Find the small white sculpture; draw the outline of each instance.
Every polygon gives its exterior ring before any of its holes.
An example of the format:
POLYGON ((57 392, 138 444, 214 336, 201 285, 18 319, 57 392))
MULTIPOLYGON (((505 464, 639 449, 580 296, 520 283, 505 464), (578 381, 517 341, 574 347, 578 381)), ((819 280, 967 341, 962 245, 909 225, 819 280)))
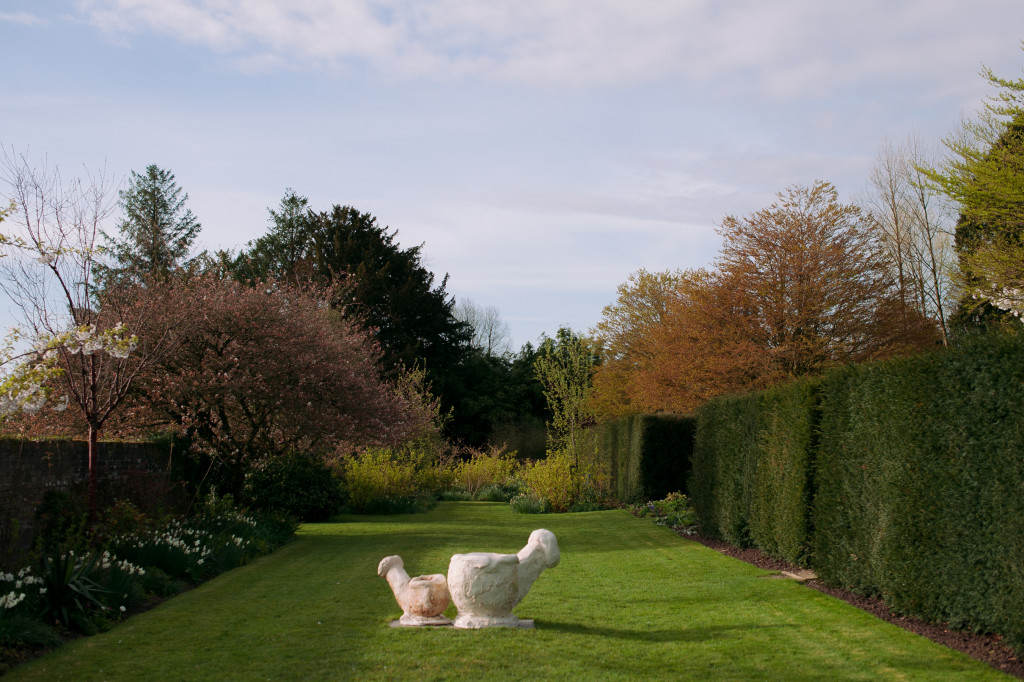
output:
POLYGON ((560 553, 555 535, 544 528, 532 532, 526 546, 517 554, 473 553, 452 555, 448 572, 448 581, 451 597, 459 611, 453 625, 458 628, 519 627, 523 624, 511 610, 521 601, 542 571, 559 563, 560 553))
POLYGON ((403 611, 399 624, 409 626, 436 625, 450 625, 453 621, 441 615, 451 602, 445 576, 441 574, 426 575, 410 578, 404 568, 404 563, 400 556, 394 555, 382 559, 378 567, 378 575, 386 579, 403 611))

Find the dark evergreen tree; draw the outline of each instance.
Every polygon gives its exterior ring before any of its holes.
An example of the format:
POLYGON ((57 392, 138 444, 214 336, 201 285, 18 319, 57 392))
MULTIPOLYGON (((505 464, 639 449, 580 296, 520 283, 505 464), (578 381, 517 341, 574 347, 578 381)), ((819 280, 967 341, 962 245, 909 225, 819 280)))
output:
POLYGON ((308 211, 306 199, 288 190, 278 211, 271 211, 270 233, 250 243, 235 259, 235 274, 240 280, 252 283, 269 278, 319 285, 330 284, 343 277, 350 284, 345 299, 333 302, 347 317, 355 318, 372 331, 382 350, 385 370, 393 376, 406 368, 424 367, 433 389, 441 398, 445 409, 460 401, 452 393, 458 390, 462 368, 469 355, 470 328, 454 317, 454 299, 446 292, 447 276, 437 283, 433 274, 422 264, 422 245, 403 249, 395 240, 397 232, 378 224, 376 217, 347 206, 335 205, 329 212, 308 211))
POLYGON ((526 343, 518 354, 488 355, 485 349, 471 348, 466 358, 449 377, 449 393, 454 411, 454 418, 448 430, 451 437, 461 442, 478 447, 490 442, 496 445, 505 445, 520 452, 521 456, 535 458, 544 456, 544 425, 546 405, 542 387, 533 370, 537 355, 532 345, 526 343), (537 435, 535 446, 531 451, 525 441, 534 431, 537 435))
POLYGON ((132 171, 128 188, 119 192, 119 200, 124 216, 118 226, 119 238, 104 234, 108 242, 107 250, 112 264, 96 267, 105 286, 120 282, 140 281, 149 277, 165 278, 172 272, 190 268, 197 258, 188 259, 191 247, 201 228, 200 223, 186 206, 188 196, 176 183, 174 173, 150 164, 142 175, 132 171))

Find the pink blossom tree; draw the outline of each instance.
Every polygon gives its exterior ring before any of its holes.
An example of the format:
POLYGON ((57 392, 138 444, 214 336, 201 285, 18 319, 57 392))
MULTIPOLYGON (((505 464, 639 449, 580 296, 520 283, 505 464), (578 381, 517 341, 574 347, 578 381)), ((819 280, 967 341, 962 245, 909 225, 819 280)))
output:
POLYGON ((239 489, 247 466, 258 459, 297 449, 314 449, 320 451, 353 450, 361 446, 397 444, 429 429, 434 406, 408 391, 383 381, 377 365, 381 353, 369 334, 326 305, 333 293, 277 282, 248 286, 209 275, 191 281, 185 300, 194 302, 190 330, 174 354, 169 356, 139 385, 156 421, 179 426, 206 454, 226 468, 229 489, 239 489))

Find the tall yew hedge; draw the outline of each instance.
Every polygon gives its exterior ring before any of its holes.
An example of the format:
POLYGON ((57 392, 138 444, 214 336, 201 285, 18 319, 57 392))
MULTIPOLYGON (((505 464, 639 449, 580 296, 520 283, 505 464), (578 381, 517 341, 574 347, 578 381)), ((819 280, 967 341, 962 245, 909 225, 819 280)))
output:
POLYGON ((812 461, 817 400, 816 382, 804 380, 759 393, 720 397, 708 402, 698 410, 692 473, 689 488, 704 534, 722 539, 741 547, 754 545, 772 555, 806 566, 811 543, 810 528, 811 465, 812 461))
POLYGON ((708 402, 697 411, 696 428, 691 478, 688 488, 704 534, 722 539, 740 547, 750 546, 749 523, 753 478, 756 471, 756 440, 759 397, 756 393, 739 396, 723 396, 708 402))
POLYGON ((690 416, 641 414, 629 416, 598 426, 598 456, 608 465, 612 479, 612 485, 618 499, 627 502, 636 502, 663 498, 670 492, 683 491, 690 471, 690 460, 693 447, 694 421, 690 416))
POLYGON ((813 491, 812 468, 814 462, 818 413, 818 382, 811 380, 804 380, 776 387, 761 394, 756 445, 756 470, 751 494, 750 535, 753 543, 768 553, 805 567, 811 557, 811 506, 813 491))
POLYGON ((949 351, 843 370, 825 378, 821 391, 820 443, 816 470, 814 565, 824 580, 882 597, 897 612, 1003 634, 1018 647, 1024 646, 1024 336, 973 337, 949 351))
POLYGON ((883 598, 894 611, 960 627, 999 633, 1024 652, 1024 334, 969 337, 951 349, 908 358, 837 369, 816 380, 801 380, 760 393, 717 398, 698 408, 689 493, 694 502, 703 533, 743 546, 753 545, 794 563, 812 566, 826 582, 883 598))

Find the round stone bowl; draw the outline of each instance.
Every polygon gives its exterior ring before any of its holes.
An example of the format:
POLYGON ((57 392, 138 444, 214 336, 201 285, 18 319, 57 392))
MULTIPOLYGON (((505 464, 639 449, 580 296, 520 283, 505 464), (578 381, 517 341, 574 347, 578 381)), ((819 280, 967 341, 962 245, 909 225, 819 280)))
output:
POLYGON ((405 589, 406 606, 410 615, 420 619, 431 619, 439 617, 450 603, 449 592, 447 588, 445 576, 440 574, 417 576, 410 580, 405 589))
POLYGON ((518 627, 519 621, 512 613, 518 593, 518 574, 519 558, 513 554, 478 553, 452 555, 447 576, 449 592, 459 612, 454 622, 454 627, 475 629, 487 627, 518 627))

